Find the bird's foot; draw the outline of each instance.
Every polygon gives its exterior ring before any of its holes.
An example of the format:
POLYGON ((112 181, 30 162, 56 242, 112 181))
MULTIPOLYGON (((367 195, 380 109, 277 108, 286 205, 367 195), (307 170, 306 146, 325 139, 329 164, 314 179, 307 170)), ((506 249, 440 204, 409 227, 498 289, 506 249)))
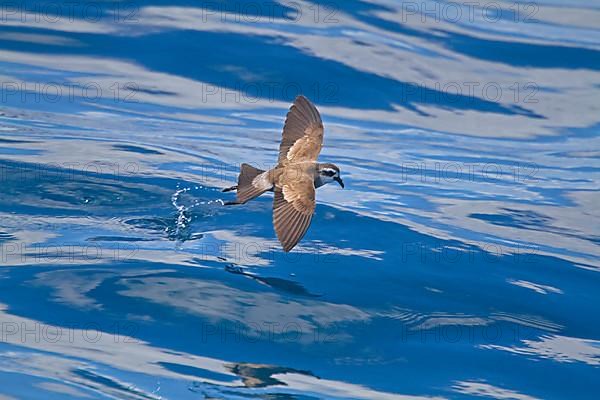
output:
POLYGON ((226 188, 222 189, 222 192, 227 192, 235 190, 237 190, 238 186, 236 185, 234 186, 233 186, 226 188))

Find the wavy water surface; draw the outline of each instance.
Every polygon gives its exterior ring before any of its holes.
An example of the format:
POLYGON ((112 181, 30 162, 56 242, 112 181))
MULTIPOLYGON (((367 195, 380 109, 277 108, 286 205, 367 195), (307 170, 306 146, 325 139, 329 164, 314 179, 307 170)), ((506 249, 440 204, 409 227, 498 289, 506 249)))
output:
POLYGON ((592 2, 482 2, 478 3, 371 1, 153 1, 143 2, 20 1, 2 6, 0 28, 0 377, 0 399, 387 399, 462 398, 533 399, 596 398, 600 355, 599 279, 600 85, 600 8, 592 2), (322 159, 340 164, 347 189, 322 187, 311 229, 293 253, 282 253, 271 226, 271 197, 265 196, 240 208, 222 205, 232 197, 219 190, 234 183, 241 161, 264 167, 274 164, 286 109, 299 92, 311 98, 321 110, 326 130, 322 159))

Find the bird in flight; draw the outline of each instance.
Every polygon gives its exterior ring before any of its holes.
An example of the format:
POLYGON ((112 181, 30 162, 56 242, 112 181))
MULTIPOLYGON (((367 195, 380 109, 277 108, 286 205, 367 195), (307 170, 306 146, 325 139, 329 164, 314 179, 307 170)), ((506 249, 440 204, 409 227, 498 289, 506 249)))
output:
POLYGON ((340 176, 340 169, 333 163, 318 163, 317 159, 322 147, 324 129, 320 115, 315 106, 305 96, 297 96, 287 115, 282 135, 277 166, 267 171, 256 168, 248 164, 242 163, 237 185, 223 190, 224 192, 237 190, 237 200, 225 204, 243 204, 268 191, 274 191, 273 214, 273 223, 278 238, 285 252, 290 251, 301 239, 309 227, 315 208, 315 189, 335 180, 343 188, 344 184, 340 176))

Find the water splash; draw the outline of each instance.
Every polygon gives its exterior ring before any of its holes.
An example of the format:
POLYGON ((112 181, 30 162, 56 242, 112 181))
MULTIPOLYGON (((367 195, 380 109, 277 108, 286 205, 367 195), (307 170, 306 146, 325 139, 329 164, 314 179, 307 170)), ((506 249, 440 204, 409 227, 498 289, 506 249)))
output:
MULTIPOLYGON (((189 212, 193 207, 187 207, 184 205, 178 203, 180 199, 180 195, 187 192, 191 190, 191 188, 187 188, 179 189, 179 185, 178 188, 171 197, 171 201, 172 205, 176 208, 178 214, 175 228, 174 232, 174 236, 178 238, 181 236, 182 232, 185 232, 191 222, 191 216, 189 212)), ((169 227, 167 227, 168 232, 169 227)))
POLYGON ((153 395, 157 396, 157 399, 162 400, 163 398, 159 393, 161 389, 161 383, 159 379, 156 383, 156 388, 150 393, 153 395))
POLYGON ((188 205, 182 202, 183 195, 193 190, 197 190, 206 189, 202 186, 198 186, 181 188, 178 183, 177 190, 171 195, 171 202, 177 212, 177 216, 174 227, 168 226, 164 230, 170 238, 175 239, 177 248, 180 248, 184 241, 196 239, 202 237, 202 234, 194 233, 191 230, 191 226, 193 219, 193 215, 192 210, 196 207, 204 205, 211 205, 215 204, 224 205, 224 201, 220 199, 212 200, 200 200, 196 199, 188 205))

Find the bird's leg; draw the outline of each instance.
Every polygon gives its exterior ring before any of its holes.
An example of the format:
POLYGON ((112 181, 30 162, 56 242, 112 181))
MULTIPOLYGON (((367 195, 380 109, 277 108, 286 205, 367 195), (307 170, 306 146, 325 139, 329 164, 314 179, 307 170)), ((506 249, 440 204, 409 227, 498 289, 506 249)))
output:
POLYGON ((222 189, 222 192, 227 192, 239 189, 237 185, 234 186, 232 186, 228 188, 222 189))
MULTIPOLYGON (((237 185, 234 186, 229 187, 221 190, 223 191, 221 192, 227 192, 239 189, 237 185)), ((228 201, 230 202, 225 202, 224 205, 231 205, 242 204, 237 201, 228 201)))

